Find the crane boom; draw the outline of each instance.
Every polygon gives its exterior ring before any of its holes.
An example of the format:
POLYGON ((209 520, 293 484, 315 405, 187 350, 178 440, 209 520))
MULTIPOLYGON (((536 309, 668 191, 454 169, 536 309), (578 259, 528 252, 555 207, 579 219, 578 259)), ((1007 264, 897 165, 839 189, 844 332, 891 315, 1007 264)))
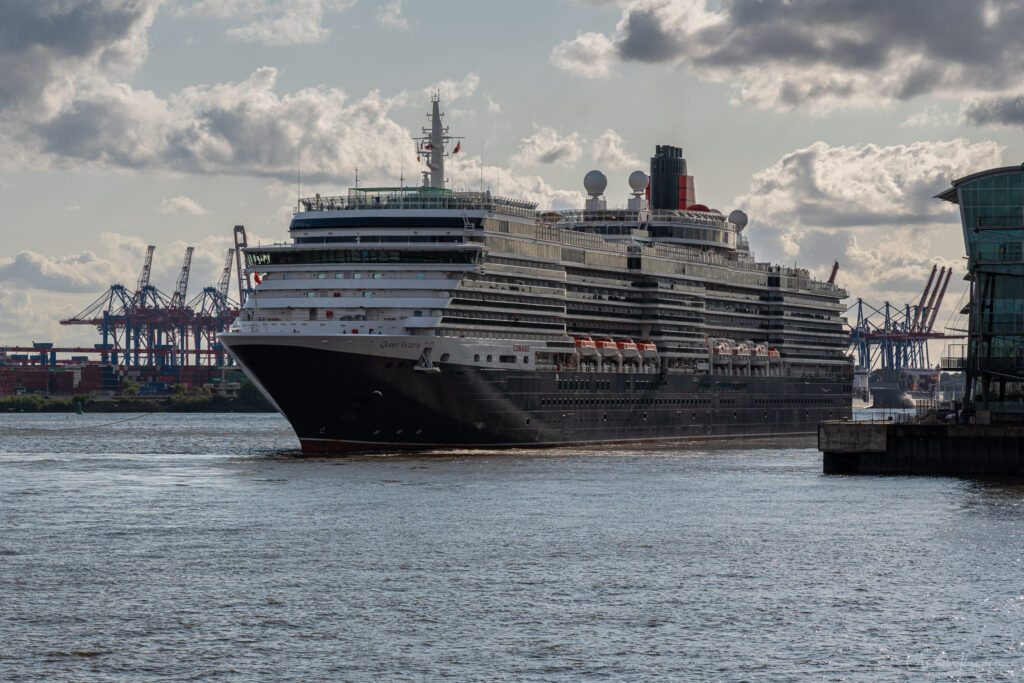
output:
POLYGON ((939 271, 937 278, 932 289, 928 304, 923 311, 920 323, 920 327, 918 331, 923 332, 927 331, 927 323, 931 316, 940 285, 945 275, 946 268, 942 267, 939 271))
POLYGON ((222 298, 226 298, 229 286, 233 257, 235 251, 233 247, 228 247, 225 263, 218 283, 218 290, 222 298))
POLYGON ((237 224, 234 228, 235 254, 239 295, 239 304, 244 306, 248 292, 251 291, 251 286, 248 269, 244 267, 242 257, 244 249, 248 246, 246 232, 244 226, 237 224))
POLYGON ((943 298, 949 283, 952 270, 951 266, 946 272, 946 276, 941 288, 938 298, 927 326, 925 330, 927 332, 931 332, 933 328, 943 298))
POLYGON ((155 251, 155 245, 148 245, 143 266, 138 279, 135 294, 136 299, 140 297, 144 288, 149 286, 153 256, 155 251))
POLYGON ((924 291, 922 293, 920 301, 915 310, 915 313, 910 327, 912 331, 917 331, 919 328, 919 320, 923 311, 925 303, 934 280, 939 265, 935 264, 932 270, 924 291))
POLYGON ((185 255, 181 271, 178 278, 175 290, 170 303, 170 308, 183 308, 185 304, 185 296, 186 296, 192 258, 194 247, 190 246, 186 248, 185 255))

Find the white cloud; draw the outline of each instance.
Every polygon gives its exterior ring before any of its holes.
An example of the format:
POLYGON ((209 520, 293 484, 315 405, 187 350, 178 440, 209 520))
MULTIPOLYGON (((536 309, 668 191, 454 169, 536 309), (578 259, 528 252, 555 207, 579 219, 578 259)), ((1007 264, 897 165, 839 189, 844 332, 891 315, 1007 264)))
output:
POLYGON ((592 151, 594 161, 601 165, 616 168, 641 168, 645 165, 640 159, 631 155, 623 149, 624 139, 612 129, 607 129, 594 141, 592 151))
POLYGON ((251 15, 266 11, 267 3, 263 0, 200 0, 202 1, 181 4, 174 8, 173 13, 177 16, 197 16, 223 19, 251 15))
POLYGON ((483 166, 481 175, 481 161, 479 156, 463 157, 461 153, 456 162, 449 166, 449 173, 456 190, 476 191, 482 188, 501 195, 536 202, 539 209, 565 209, 581 207, 585 201, 581 192, 556 189, 538 175, 519 173, 495 166, 483 166))
POLYGON ((461 81, 447 80, 440 81, 435 84, 423 89, 423 94, 427 97, 431 97, 436 93, 439 95, 442 105, 451 104, 459 99, 469 97, 473 95, 478 87, 480 82, 480 77, 474 72, 470 72, 461 81))
POLYGON ((834 258, 841 262, 841 281, 856 284, 852 296, 899 301, 923 287, 923 279, 935 261, 962 269, 959 258, 963 252, 958 213, 947 203, 932 198, 954 179, 1001 163, 1001 148, 994 142, 973 143, 964 139, 890 146, 831 146, 821 141, 783 156, 777 163, 754 174, 748 193, 735 199, 735 206, 746 211, 751 219, 746 233, 759 258, 810 267, 818 277, 826 277, 834 258))
POLYGON ((575 76, 592 79, 607 78, 612 75, 612 67, 617 58, 615 46, 612 40, 603 34, 591 32, 577 34, 575 39, 562 42, 553 49, 550 58, 551 64, 575 76))
POLYGON ((189 197, 181 196, 162 199, 160 206, 156 210, 163 215, 204 215, 208 213, 199 203, 189 197))
POLYGON ((948 111, 937 105, 930 105, 920 112, 908 117, 901 123, 901 127, 935 127, 956 124, 958 119, 957 115, 948 111))
POLYGON ((355 4, 355 0, 203 0, 195 3, 178 6, 174 13, 179 16, 197 16, 221 19, 253 19, 248 24, 230 29, 225 33, 228 37, 239 40, 277 46, 305 44, 321 42, 330 35, 330 31, 322 25, 326 15, 345 11, 355 4))
POLYGON ((564 136, 555 129, 547 126, 539 127, 535 125, 535 131, 533 135, 522 139, 522 144, 514 163, 521 164, 558 164, 568 166, 574 164, 580 157, 582 153, 582 146, 579 132, 573 132, 564 136))
POLYGON ((391 0, 377 9, 377 20, 381 25, 392 28, 401 29, 408 29, 408 20, 404 15, 404 0, 391 0))
POLYGON ((484 96, 487 102, 488 111, 492 113, 500 114, 502 111, 500 104, 495 101, 490 95, 486 94, 484 96))

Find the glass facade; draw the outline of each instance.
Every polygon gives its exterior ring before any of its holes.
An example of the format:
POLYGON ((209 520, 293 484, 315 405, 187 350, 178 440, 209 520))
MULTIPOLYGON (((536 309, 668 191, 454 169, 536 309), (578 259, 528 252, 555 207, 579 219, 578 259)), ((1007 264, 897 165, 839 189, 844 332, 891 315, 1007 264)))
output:
POLYGON ((948 193, 938 196, 959 203, 971 285, 971 301, 966 366, 970 383, 969 395, 975 400, 977 408, 995 413, 1018 412, 1024 407, 1023 385, 1024 375, 1024 242, 1024 167, 1014 167, 983 172, 954 182, 956 194, 948 193))

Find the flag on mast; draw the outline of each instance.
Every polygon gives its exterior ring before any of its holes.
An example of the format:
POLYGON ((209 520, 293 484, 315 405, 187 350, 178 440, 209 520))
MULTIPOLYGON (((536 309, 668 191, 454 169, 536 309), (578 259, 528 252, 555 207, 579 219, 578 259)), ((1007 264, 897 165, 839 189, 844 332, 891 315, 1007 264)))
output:
POLYGON ((455 154, 459 152, 461 148, 461 141, 462 140, 458 141, 452 153, 453 154, 455 154))

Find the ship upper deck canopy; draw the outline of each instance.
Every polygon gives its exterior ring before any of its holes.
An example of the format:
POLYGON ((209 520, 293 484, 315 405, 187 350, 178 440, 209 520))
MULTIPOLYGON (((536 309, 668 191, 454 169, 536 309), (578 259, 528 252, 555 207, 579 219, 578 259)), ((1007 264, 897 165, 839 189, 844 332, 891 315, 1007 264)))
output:
POLYGON ((489 192, 455 192, 446 188, 424 187, 368 187, 364 188, 350 188, 347 196, 319 196, 299 199, 301 210, 308 212, 319 211, 369 210, 437 210, 482 211, 531 218, 535 216, 537 203, 493 195, 489 192))

